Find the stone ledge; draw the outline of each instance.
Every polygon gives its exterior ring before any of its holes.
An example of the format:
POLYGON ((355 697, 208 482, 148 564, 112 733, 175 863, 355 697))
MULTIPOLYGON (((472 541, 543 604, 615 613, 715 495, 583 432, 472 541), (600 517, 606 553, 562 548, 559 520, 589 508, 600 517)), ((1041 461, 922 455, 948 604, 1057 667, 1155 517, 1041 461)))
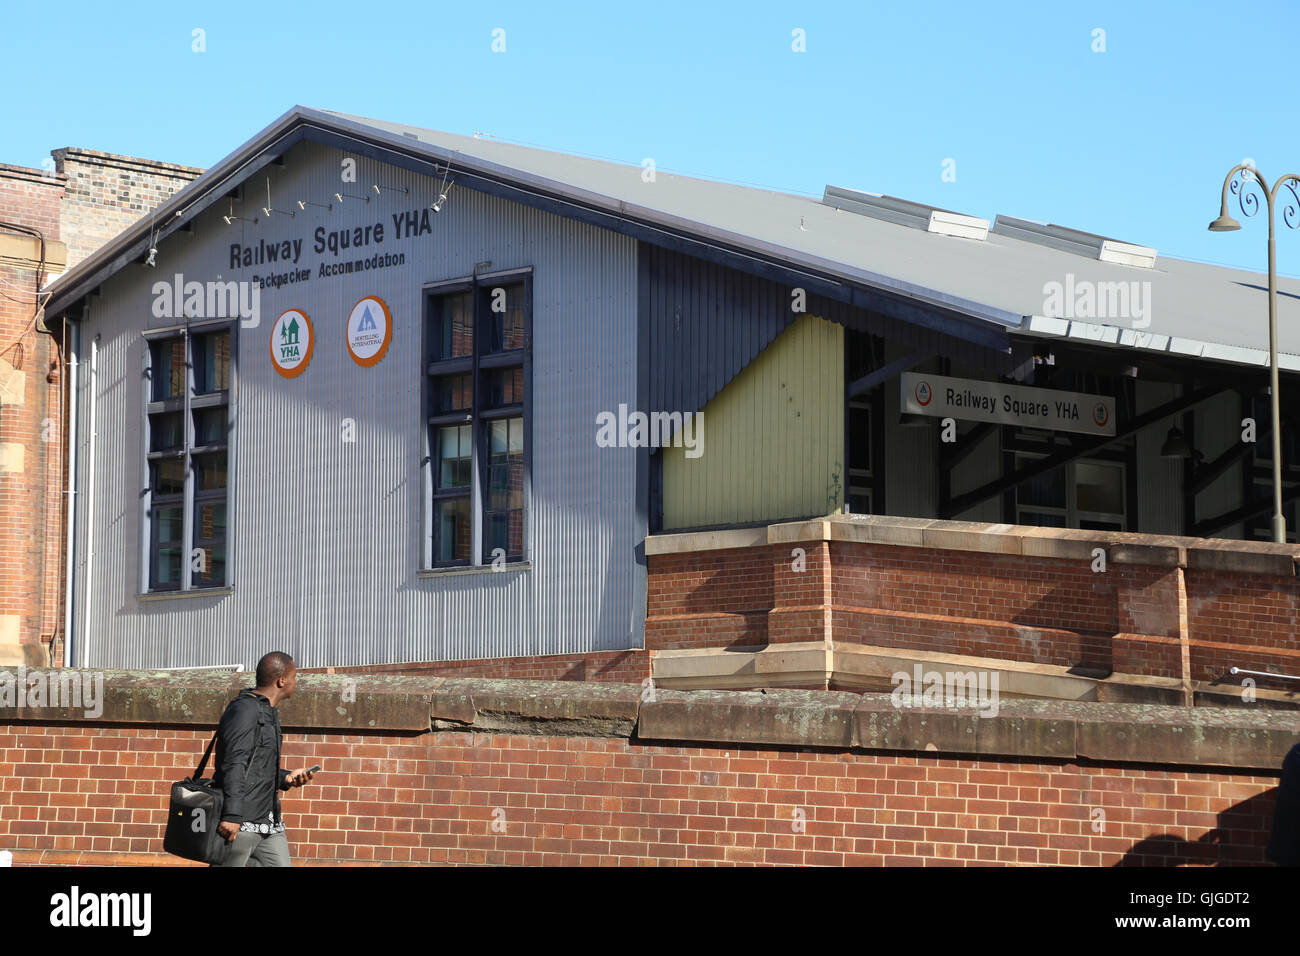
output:
POLYGON ((822 518, 773 524, 764 528, 655 535, 646 538, 646 554, 650 555, 823 541, 914 547, 1080 561, 1091 560, 1094 548, 1103 548, 1111 565, 1131 565, 1295 577, 1300 545, 1225 540, 1125 532, 1104 532, 880 515, 832 515, 822 518))
MULTIPOLYGON (((998 700, 995 712, 982 717, 978 707, 897 706, 891 695, 798 690, 764 692, 643 690, 635 685, 405 676, 385 677, 305 674, 293 699, 283 705, 283 724, 296 732, 426 733, 435 731, 611 737, 666 743, 683 740, 698 744, 906 751, 950 755, 978 755, 1241 768, 1277 772, 1297 735, 1293 712, 1024 699, 998 700)), ((251 675, 203 672, 103 671, 104 711, 98 719, 64 708, 0 708, 0 722, 187 725, 211 730, 226 702, 251 682, 251 675)), ((0 669, 0 681, 15 682, 17 669, 0 669)), ((96 672, 45 669, 45 673, 79 675, 96 672)))
POLYGON ((658 555, 757 547, 767 543, 769 529, 765 527, 759 528, 664 534, 649 536, 645 539, 645 554, 658 555))

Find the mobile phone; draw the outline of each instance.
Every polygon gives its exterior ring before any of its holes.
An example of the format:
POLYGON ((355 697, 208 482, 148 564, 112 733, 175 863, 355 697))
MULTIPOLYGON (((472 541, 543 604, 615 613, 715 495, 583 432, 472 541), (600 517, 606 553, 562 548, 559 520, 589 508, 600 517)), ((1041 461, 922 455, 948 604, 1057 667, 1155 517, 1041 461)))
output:
POLYGON ((322 767, 318 764, 310 768, 308 772, 313 774, 321 771, 322 767))

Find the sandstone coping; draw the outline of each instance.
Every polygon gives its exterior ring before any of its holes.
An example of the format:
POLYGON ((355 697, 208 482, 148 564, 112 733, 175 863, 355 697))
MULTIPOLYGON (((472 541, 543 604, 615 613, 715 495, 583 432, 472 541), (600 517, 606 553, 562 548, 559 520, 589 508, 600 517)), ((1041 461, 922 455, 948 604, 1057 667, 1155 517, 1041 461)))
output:
POLYGON ((1092 560, 1094 548, 1104 548, 1108 563, 1291 577, 1295 577, 1300 545, 1122 532, 1107 532, 880 515, 832 515, 824 518, 780 523, 759 528, 652 535, 644 542, 647 556, 823 541, 834 541, 1074 560, 1092 560))
MULTIPOLYGON (((281 705, 283 727, 301 733, 413 733, 465 732, 625 738, 637 742, 916 752, 955 756, 1022 757, 1239 768, 1279 772, 1283 758, 1300 735, 1300 721, 1293 712, 1007 698, 985 717, 977 707, 896 706, 892 695, 817 691, 675 691, 638 685, 412 676, 302 674, 294 697, 281 705)), ((0 695, 0 724, 164 725, 213 729, 226 702, 252 683, 250 675, 229 673, 44 669, 45 675, 102 675, 103 713, 93 718, 77 708, 18 708, 0 695)), ((18 680, 19 668, 0 669, 0 694, 18 680)))

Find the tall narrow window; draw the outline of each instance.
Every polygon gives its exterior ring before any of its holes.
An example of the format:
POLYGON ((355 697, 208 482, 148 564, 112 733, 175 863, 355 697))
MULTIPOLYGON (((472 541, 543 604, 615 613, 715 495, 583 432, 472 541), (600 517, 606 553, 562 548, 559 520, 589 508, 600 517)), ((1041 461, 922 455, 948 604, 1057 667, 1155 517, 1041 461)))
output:
POLYGON ((161 591, 227 586, 228 476, 232 329, 224 327, 151 339, 146 358, 147 483, 143 511, 147 528, 147 590, 161 591))
POLYGON ((526 274, 464 281, 429 292, 426 302, 425 362, 430 506, 425 554, 427 565, 434 567, 466 566, 525 561, 527 516, 531 290, 526 274))

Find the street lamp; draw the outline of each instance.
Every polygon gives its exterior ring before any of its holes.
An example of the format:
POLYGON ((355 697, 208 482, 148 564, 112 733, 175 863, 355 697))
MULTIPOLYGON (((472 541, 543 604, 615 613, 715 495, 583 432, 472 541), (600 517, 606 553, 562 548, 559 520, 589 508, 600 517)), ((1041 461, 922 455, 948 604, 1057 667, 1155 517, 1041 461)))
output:
POLYGON ((1300 195, 1297 191, 1300 176, 1289 174, 1277 180, 1270 190, 1258 170, 1248 164, 1241 164, 1231 170, 1224 181, 1219 216, 1207 227, 1214 233, 1240 230, 1240 223, 1228 215, 1228 191, 1236 195, 1244 217, 1257 215, 1259 202, 1246 187, 1257 183, 1264 197, 1268 215, 1268 296, 1270 368, 1270 392, 1272 423, 1273 514, 1272 521, 1272 535, 1275 542, 1286 543, 1286 525, 1282 510, 1281 469, 1281 430, 1276 310, 1275 225, 1274 209, 1278 190, 1285 185, 1291 192, 1294 199, 1284 209, 1284 222, 1290 229, 1300 227, 1300 195))

